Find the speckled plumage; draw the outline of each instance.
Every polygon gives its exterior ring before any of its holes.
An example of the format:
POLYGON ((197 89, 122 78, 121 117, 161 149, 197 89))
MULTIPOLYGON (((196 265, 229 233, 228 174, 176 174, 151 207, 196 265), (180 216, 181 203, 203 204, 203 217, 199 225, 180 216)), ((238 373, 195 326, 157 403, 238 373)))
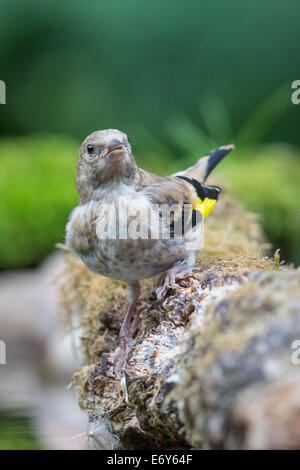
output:
MULTIPOLYGON (((80 149, 77 168, 76 183, 79 194, 79 204, 70 214, 66 229, 66 243, 73 252, 80 257, 89 269, 105 276, 127 282, 129 287, 129 301, 131 305, 124 321, 126 327, 124 337, 129 335, 130 321, 138 295, 138 281, 155 275, 170 269, 175 265, 192 266, 195 262, 202 243, 193 250, 187 248, 186 232, 181 238, 170 237, 170 225, 182 219, 183 207, 189 219, 197 200, 197 193, 193 185, 177 176, 184 176, 202 182, 215 165, 224 155, 216 158, 212 165, 211 154, 199 160, 194 166, 183 172, 167 177, 155 175, 138 168, 132 154, 131 147, 126 134, 118 130, 109 129, 94 132, 85 139, 80 149), (98 223, 108 223, 115 212, 117 228, 120 222, 119 207, 121 212, 129 210, 128 225, 138 214, 146 212, 149 216, 142 219, 140 227, 151 232, 154 219, 161 224, 161 233, 159 239, 133 239, 127 230, 126 239, 100 239, 97 229, 98 223), (175 203, 176 207, 170 218, 167 216, 168 208, 175 203), (165 208, 157 209, 155 205, 165 204, 165 208), (117 211, 107 211, 108 206, 117 211), (154 218, 150 218, 150 212, 154 218)), ((218 150, 225 154, 232 150, 232 145, 218 150)))

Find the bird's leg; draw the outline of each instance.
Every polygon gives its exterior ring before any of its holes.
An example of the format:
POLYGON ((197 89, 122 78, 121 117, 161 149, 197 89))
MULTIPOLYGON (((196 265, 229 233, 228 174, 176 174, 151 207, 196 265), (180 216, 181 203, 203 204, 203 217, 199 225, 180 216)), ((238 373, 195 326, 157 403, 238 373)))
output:
POLYGON ((156 291, 156 295, 158 300, 162 300, 165 289, 169 286, 176 287, 174 271, 175 267, 173 267, 167 271, 166 274, 164 282, 162 286, 157 288, 156 291))
MULTIPOLYGON (((134 315, 137 302, 139 298, 140 292, 140 286, 138 281, 133 281, 135 282, 128 283, 127 292, 129 303, 119 334, 120 342, 120 349, 115 358, 114 363, 114 368, 116 376, 120 378, 120 372, 125 362, 127 354, 127 345, 129 340, 134 334, 138 325, 138 321, 135 317, 131 325, 131 320, 134 315)), ((139 319, 139 317, 136 318, 139 319)))
POLYGON ((164 293, 167 287, 172 287, 177 289, 176 279, 185 277, 186 276, 191 276, 193 273, 193 271, 199 271, 200 269, 199 267, 195 266, 190 266, 186 263, 185 263, 178 265, 174 266, 171 268, 166 272, 166 276, 164 282, 162 286, 156 289, 156 295, 158 300, 162 300, 163 296, 164 293))
POLYGON ((139 314, 137 312, 134 317, 130 326, 129 335, 130 338, 133 338, 138 328, 141 321, 141 318, 139 314))

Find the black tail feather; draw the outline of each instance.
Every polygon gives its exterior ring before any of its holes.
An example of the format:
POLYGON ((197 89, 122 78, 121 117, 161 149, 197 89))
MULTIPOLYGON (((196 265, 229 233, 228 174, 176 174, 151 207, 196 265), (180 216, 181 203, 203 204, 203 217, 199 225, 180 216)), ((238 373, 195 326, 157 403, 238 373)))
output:
POLYGON ((234 145, 226 145, 228 146, 223 146, 210 152, 208 156, 209 157, 205 176, 203 180, 203 182, 205 182, 207 178, 212 171, 221 160, 233 149, 234 149, 234 145))
POLYGON ((221 192, 221 188, 218 186, 206 185, 200 182, 193 178, 189 178, 184 176, 178 175, 177 177, 186 181, 192 185, 193 185, 196 191, 198 198, 199 196, 202 202, 207 197, 211 199, 217 200, 220 192, 221 192))

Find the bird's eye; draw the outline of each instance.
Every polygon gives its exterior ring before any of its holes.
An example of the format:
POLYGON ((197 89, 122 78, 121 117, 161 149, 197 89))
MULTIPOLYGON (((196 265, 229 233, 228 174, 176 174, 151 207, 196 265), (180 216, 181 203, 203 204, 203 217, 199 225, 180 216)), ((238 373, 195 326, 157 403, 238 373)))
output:
POLYGON ((89 144, 88 146, 87 144, 87 151, 89 155, 90 153, 90 155, 94 153, 94 145, 89 144))

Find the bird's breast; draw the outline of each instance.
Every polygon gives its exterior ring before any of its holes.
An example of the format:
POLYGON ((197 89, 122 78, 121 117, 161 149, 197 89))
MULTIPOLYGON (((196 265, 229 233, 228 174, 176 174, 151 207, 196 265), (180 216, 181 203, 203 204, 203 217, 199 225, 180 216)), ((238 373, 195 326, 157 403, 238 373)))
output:
POLYGON ((89 255, 94 251, 95 247, 96 238, 95 221, 99 212, 100 208, 99 204, 95 202, 89 202, 89 203, 76 207, 71 213, 66 228, 66 244, 74 253, 81 257, 89 255))
POLYGON ((66 243, 70 250, 80 257, 89 269, 100 274, 116 279, 127 281, 147 278, 169 269, 174 263, 186 256, 184 243, 180 240, 171 240, 159 238, 155 239, 151 238, 151 225, 153 221, 153 213, 149 212, 149 203, 146 198, 137 198, 121 198, 111 204, 107 204, 102 201, 92 201, 77 207, 71 212, 66 229, 66 243))

